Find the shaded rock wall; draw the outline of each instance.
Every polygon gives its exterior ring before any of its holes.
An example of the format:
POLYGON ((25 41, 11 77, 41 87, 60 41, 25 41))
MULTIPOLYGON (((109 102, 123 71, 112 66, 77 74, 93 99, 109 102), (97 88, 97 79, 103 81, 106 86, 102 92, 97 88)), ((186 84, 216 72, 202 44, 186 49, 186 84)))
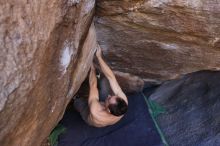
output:
POLYGON ((220 105, 220 89, 219 91, 220 83, 220 72, 210 71, 202 71, 189 74, 179 79, 168 81, 164 83, 154 91, 154 93, 150 95, 150 98, 157 101, 161 105, 166 108, 167 112, 166 114, 162 114, 158 119, 161 127, 168 141, 171 146, 209 146, 216 146, 220 145, 220 111, 219 113, 220 105))
POLYGON ((108 61, 114 69, 124 72, 128 72, 145 78, 159 79, 162 80, 175 78, 181 74, 183 74, 204 69, 220 69, 220 2, 215 0, 161 0, 123 0, 119 1, 99 0, 97 2, 97 13, 96 23, 98 40, 103 48, 108 61))
POLYGON ((37 146, 41 144, 42 140, 48 136, 50 132, 62 116, 67 104, 85 78, 91 64, 95 47, 96 37, 93 25, 89 31, 94 12, 95 0, 39 0, 35 1, 23 0, 4 0, 0 2, 0 43, 1 45, 0 60, 0 140, 1 146, 37 146))

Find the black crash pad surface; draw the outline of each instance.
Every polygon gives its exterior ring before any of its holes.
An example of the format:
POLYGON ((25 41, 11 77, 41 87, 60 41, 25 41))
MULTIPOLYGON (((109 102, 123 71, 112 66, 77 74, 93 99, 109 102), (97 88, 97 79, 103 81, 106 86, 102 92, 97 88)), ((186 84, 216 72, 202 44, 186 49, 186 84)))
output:
POLYGON ((60 123, 67 129, 66 132, 59 137, 59 142, 58 146, 161 146, 163 145, 149 113, 148 112, 147 106, 143 97, 140 93, 136 93, 128 96, 129 106, 128 111, 122 119, 118 123, 114 125, 101 128, 97 128, 87 125, 81 118, 79 114, 72 108, 68 109, 60 123))

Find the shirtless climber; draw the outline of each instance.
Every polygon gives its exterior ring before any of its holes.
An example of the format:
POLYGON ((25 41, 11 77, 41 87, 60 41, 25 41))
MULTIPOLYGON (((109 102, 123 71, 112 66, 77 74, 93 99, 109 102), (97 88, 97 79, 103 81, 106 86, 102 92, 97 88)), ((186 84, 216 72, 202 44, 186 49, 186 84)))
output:
POLYGON ((119 85, 117 81, 115 76, 112 71, 102 58, 102 54, 101 49, 99 45, 97 45, 97 49, 96 56, 100 65, 102 71, 104 75, 100 80, 100 92, 98 91, 97 82, 96 72, 94 67, 92 64, 89 76, 89 82, 90 88, 89 97, 88 99, 84 98, 76 98, 74 101, 74 105, 77 111, 79 111, 81 115, 83 120, 88 124, 92 126, 98 127, 102 127, 115 124, 117 122, 121 119, 126 112, 128 107, 128 101, 126 96, 119 85))

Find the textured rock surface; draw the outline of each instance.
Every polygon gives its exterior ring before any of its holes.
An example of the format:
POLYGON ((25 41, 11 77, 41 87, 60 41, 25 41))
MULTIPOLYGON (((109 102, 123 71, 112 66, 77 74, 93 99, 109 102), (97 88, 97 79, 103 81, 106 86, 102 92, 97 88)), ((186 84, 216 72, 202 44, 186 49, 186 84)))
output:
POLYGON ((220 1, 212 0, 145 0, 133 0, 135 1, 127 0, 116 1, 102 0, 97 0, 97 20, 96 18, 97 33, 98 40, 103 48, 107 58, 113 69, 138 75, 144 78, 163 79, 171 79, 177 77, 178 75, 204 69, 220 69, 220 1))
POLYGON ((160 126, 164 132, 165 135, 168 141, 171 146, 209 146, 216 146, 220 145, 220 111, 219 113, 220 105, 220 89, 219 91, 220 83, 220 72, 202 71, 199 72, 191 73, 179 79, 165 82, 159 87, 155 91, 150 97, 151 99, 155 100, 167 109, 167 113, 160 116, 159 119, 160 126))
POLYGON ((0 59, 0 140, 1 146, 37 146, 46 138, 62 116, 66 106, 73 95, 78 89, 80 85, 86 77, 94 53, 96 37, 94 32, 94 28, 90 29, 88 36, 87 35, 94 12, 95 0, 39 0, 35 1, 19 0, 0 1, 0 42, 1 46, 0 59))

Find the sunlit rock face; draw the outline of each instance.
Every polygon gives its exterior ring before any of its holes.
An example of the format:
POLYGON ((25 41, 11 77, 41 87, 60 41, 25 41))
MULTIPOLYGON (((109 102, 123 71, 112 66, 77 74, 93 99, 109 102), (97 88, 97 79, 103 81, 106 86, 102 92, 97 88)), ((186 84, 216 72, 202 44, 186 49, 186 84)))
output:
POLYGON ((19 0, 0 1, 0 49, 1 47, 0 58, 0 146, 37 146, 41 144, 42 140, 46 138, 62 116, 66 106, 71 98, 78 89, 85 78, 90 67, 95 49, 96 36, 94 26, 90 27, 94 12, 95 0, 39 0, 35 1, 19 0))
POLYGON ((161 0, 137 0, 133 1, 129 0, 114 1, 104 0, 97 0, 96 20, 97 34, 98 40, 103 48, 107 60, 115 70, 131 73, 139 76, 145 78, 157 79, 161 80, 172 79, 177 77, 182 74, 204 69, 220 69, 220 1, 212 0, 161 0))

